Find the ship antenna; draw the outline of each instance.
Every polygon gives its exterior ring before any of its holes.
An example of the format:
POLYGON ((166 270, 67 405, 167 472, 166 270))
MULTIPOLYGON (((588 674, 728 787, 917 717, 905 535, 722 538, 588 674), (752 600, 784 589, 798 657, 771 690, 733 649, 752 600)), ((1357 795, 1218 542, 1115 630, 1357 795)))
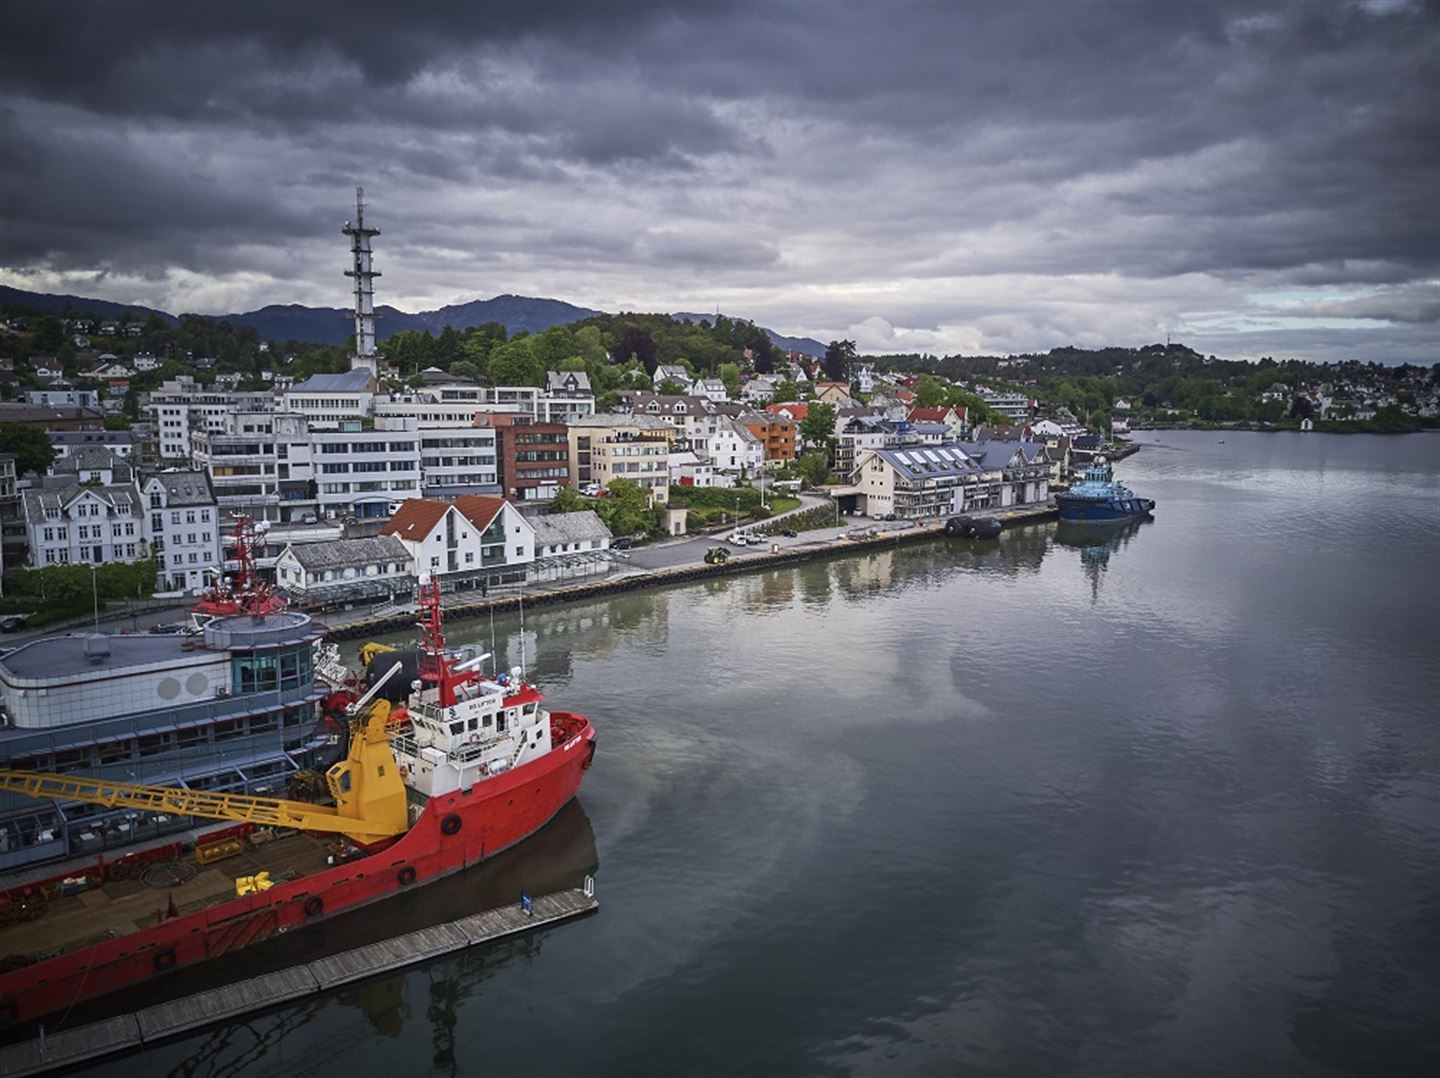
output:
POLYGON ((491 643, 491 659, 492 675, 495 671, 495 661, 494 656, 497 654, 494 619, 494 605, 492 602, 489 606, 489 612, 491 643))
POLYGON ((525 632, 524 625, 523 590, 518 595, 519 614, 520 622, 520 658, 521 678, 523 684, 525 680, 526 672, 525 632))

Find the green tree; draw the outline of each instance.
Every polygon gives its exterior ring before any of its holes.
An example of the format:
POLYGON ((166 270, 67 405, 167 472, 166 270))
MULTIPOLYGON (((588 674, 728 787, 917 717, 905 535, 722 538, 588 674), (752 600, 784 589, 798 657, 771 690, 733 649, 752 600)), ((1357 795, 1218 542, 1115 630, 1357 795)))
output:
POLYGON ((575 352, 588 363, 604 364, 608 358, 601 330, 597 325, 589 324, 575 330, 572 335, 572 342, 575 352))
POLYGON ((590 508, 590 503, 585 499, 572 486, 565 486, 558 489, 548 508, 548 513, 553 514, 573 512, 590 508))
POLYGON ((684 387, 670 378, 663 379, 656 387, 655 392, 664 395, 682 395, 684 392, 684 387))
POLYGON ((830 341, 827 347, 823 362, 827 380, 842 382, 847 381, 847 369, 857 358, 855 342, 847 340, 830 341))
POLYGON ((916 381, 913 391, 915 395, 915 406, 930 408, 938 407, 946 404, 947 388, 928 374, 922 374, 916 381))
POLYGON ((738 396, 741 372, 738 364, 726 362, 719 365, 717 375, 726 387, 727 395, 733 399, 738 396))
POLYGON ((0 452, 9 453, 16 455, 17 476, 32 472, 43 475, 53 463, 56 455, 54 447, 44 430, 27 425, 15 423, 0 423, 0 452))
POLYGON ((773 401, 777 403, 797 402, 802 399, 801 391, 797 383, 789 379, 785 379, 776 384, 774 392, 773 401))
POLYGON ((495 348, 491 355, 488 370, 489 378, 494 385, 520 386, 540 386, 544 376, 544 368, 535 356, 533 350, 532 337, 519 337, 495 348))
POLYGON ((801 455, 796 462, 796 470, 807 486, 821 486, 829 476, 830 472, 826 454, 822 451, 816 451, 812 450, 801 455))
POLYGON ((608 485, 609 496, 596 501, 594 508, 614 536, 630 535, 651 530, 654 522, 646 489, 632 480, 624 478, 615 478, 608 485))
POLYGON ((57 351, 65 339, 64 332, 59 320, 50 315, 41 318, 32 338, 32 348, 39 354, 52 354, 57 351))
POLYGON ((479 380, 481 376, 481 371, 478 365, 469 359, 461 359, 451 365, 449 373, 457 377, 479 380))
POLYGON ((835 434, 837 411, 833 405, 825 402, 812 402, 808 407, 806 416, 800 423, 800 435, 807 446, 828 446, 835 434))

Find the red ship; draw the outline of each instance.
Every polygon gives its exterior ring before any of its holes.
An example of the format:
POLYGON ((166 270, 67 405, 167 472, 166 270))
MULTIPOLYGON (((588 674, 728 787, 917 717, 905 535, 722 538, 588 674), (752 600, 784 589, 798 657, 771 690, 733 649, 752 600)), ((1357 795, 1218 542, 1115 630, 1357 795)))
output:
POLYGON ((240 514, 235 517, 234 545, 237 567, 233 578, 226 578, 222 572, 191 609, 194 628, 199 631, 212 618, 243 613, 262 614, 280 611, 286 608, 286 600, 277 594, 259 577, 256 567, 256 558, 268 529, 268 521, 255 522, 248 515, 240 514))
POLYGON ((112 782, 69 775, 0 770, 0 789, 38 797, 108 804, 229 821, 229 826, 201 835, 193 850, 173 844, 7 891, 0 904, 0 1027, 33 1019, 423 885, 489 858, 536 832, 574 797, 595 752, 595 732, 585 716, 541 708, 542 695, 516 670, 491 677, 478 672, 483 655, 458 663, 444 648, 438 583, 422 584, 418 677, 395 708, 380 692, 404 664, 396 661, 353 706, 349 753, 325 774, 332 805, 112 782))

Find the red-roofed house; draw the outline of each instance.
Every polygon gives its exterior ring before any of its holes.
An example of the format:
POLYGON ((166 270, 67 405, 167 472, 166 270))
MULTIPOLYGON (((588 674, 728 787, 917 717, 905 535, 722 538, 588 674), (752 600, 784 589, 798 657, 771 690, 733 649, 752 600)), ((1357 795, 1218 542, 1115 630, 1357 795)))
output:
POLYGON ((916 406, 909 409, 907 417, 911 423, 943 423, 949 428, 952 440, 961 441, 968 436, 970 428, 967 409, 963 406, 948 406, 925 408, 916 406))
POLYGON ((380 534, 397 538, 412 555, 417 574, 435 573, 445 590, 522 581, 535 558, 535 528, 504 498, 462 494, 452 502, 418 498, 407 499, 382 528, 380 534))
POLYGON ((768 412, 788 418, 797 423, 804 421, 808 414, 808 403, 787 402, 778 404, 770 404, 765 408, 768 412))

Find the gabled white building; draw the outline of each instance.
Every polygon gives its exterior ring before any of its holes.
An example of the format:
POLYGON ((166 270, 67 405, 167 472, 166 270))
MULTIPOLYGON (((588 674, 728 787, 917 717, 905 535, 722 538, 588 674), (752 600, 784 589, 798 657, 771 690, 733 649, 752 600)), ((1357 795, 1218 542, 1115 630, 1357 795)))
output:
POLYGON ((733 419, 726 418, 717 422, 713 430, 697 441, 695 446, 711 463, 715 473, 714 486, 732 486, 734 480, 742 471, 747 475, 755 475, 763 468, 765 457, 764 443, 742 423, 733 419))
POLYGON ((143 474, 140 480, 140 493, 147 518, 147 533, 156 561, 158 590, 198 594, 210 582, 206 572, 221 565, 220 531, 221 527, 219 507, 207 474, 201 470, 172 470, 143 474))
POLYGON ((702 396, 716 403, 726 403, 729 399, 729 394, 722 380, 714 378, 704 378, 696 381, 690 391, 693 395, 702 396))
POLYGON ((512 504, 501 498, 462 494, 452 502, 415 498, 407 500, 381 529, 381 534, 398 539, 411 554, 417 575, 434 574, 446 589, 487 586, 524 580, 529 566, 535 559, 535 528, 512 504))
POLYGON ((49 565, 87 563, 95 566, 111 562, 133 562, 148 556, 148 546, 138 490, 133 483, 108 486, 75 485, 25 490, 23 502, 32 566, 41 567, 49 565))
POLYGON ((287 596, 300 603, 321 605, 367 599, 387 599, 413 593, 416 581, 412 557, 404 544, 389 535, 322 543, 287 544, 275 560, 276 583, 287 596))
POLYGON ((769 377, 762 376, 751 379, 742 386, 740 396, 742 402, 750 404, 763 404, 768 402, 773 398, 777 381, 769 377))

